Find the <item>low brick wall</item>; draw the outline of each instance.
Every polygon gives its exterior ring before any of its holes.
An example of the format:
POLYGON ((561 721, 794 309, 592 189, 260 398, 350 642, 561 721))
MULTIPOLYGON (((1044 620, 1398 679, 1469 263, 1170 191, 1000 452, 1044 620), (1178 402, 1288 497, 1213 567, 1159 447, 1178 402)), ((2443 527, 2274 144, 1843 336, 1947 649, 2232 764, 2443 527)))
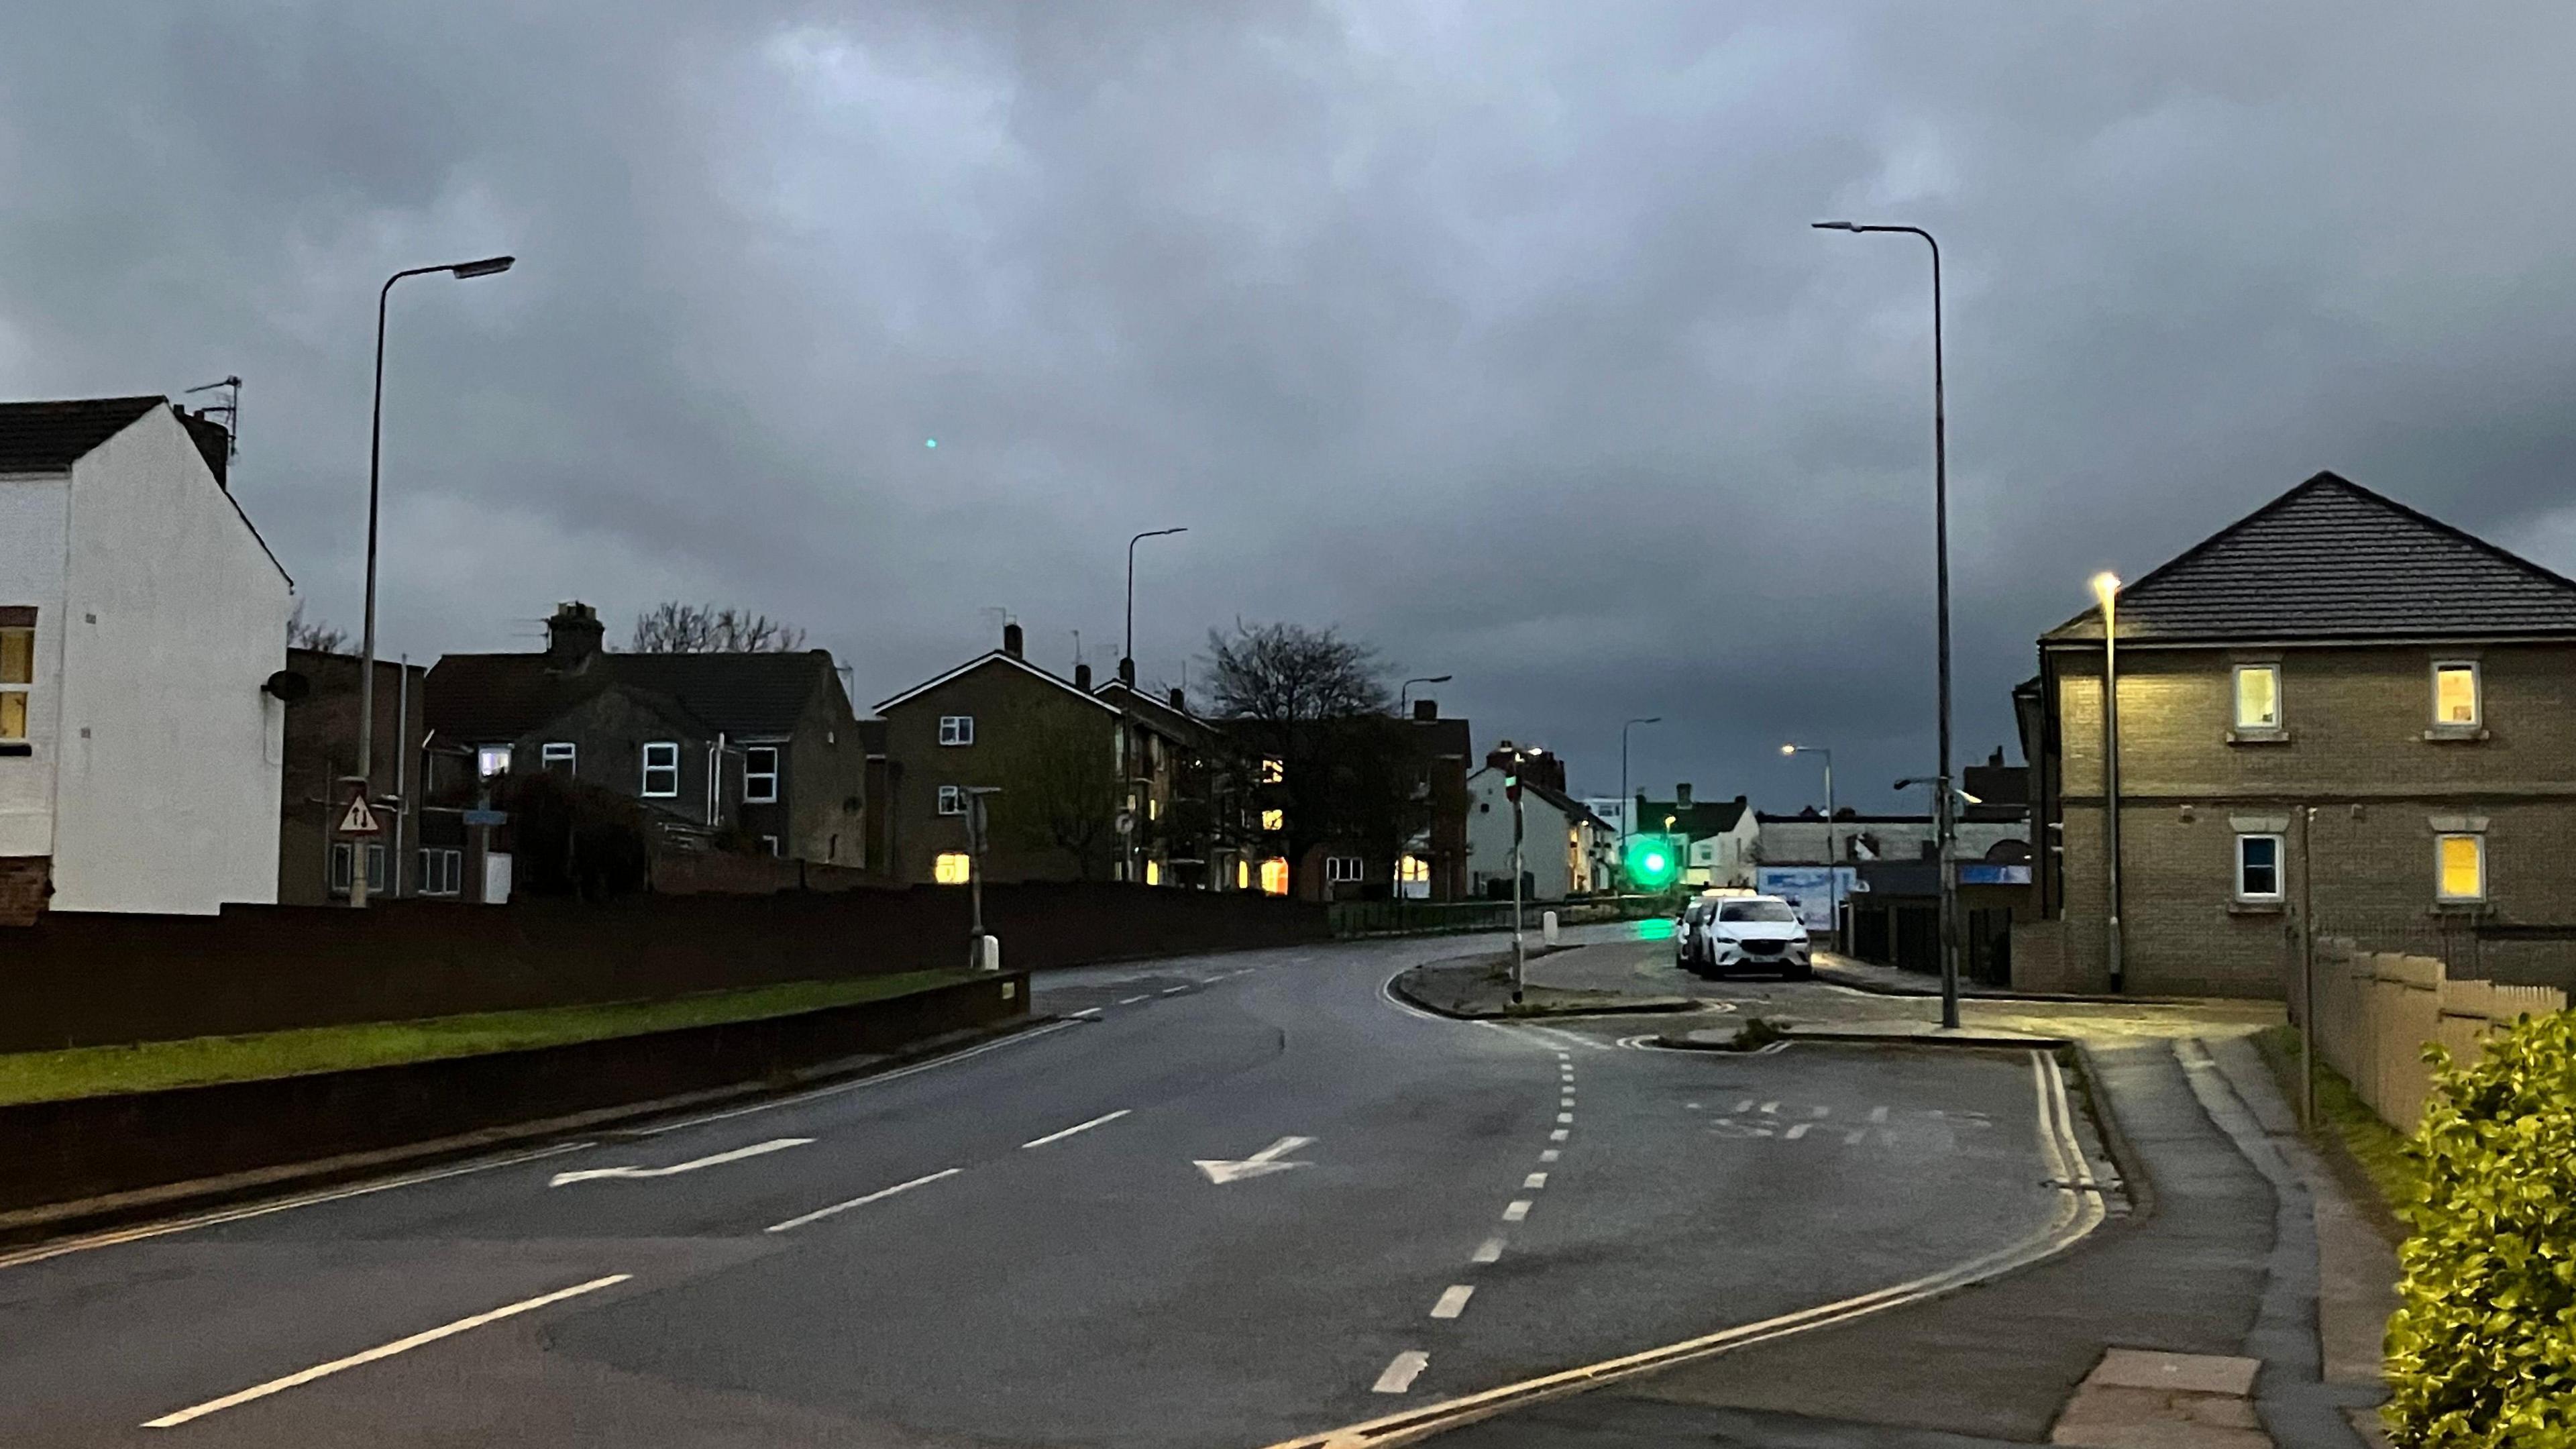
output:
POLYGON ((892 1050, 937 1036, 1026 1016, 1029 996, 1026 972, 963 981, 891 998, 760 1020, 689 1028, 555 1047, 239 1083, 0 1107, 0 1211, 16 1210, 422 1142, 493 1128, 744 1083, 854 1055, 892 1050))
MULTIPOLYGON (((405 900, 359 911, 321 907, 234 907, 217 916, 47 915, 32 926, 0 929, 0 1051, 24 1051, 671 996, 739 987, 964 966, 969 905, 962 889, 920 888, 766 895, 641 896, 600 904, 532 898, 500 908, 405 900)), ((1250 895, 1100 884, 999 886, 985 892, 986 925, 1002 938, 1005 966, 1038 970, 1110 959, 1300 944, 1330 937, 1323 907, 1250 895)))

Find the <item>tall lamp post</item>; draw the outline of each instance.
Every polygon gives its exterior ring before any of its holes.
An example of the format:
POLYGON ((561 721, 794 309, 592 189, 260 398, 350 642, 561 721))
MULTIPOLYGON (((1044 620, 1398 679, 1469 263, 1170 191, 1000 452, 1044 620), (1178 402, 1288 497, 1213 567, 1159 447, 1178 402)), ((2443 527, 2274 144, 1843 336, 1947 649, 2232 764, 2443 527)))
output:
POLYGON ((1813 223, 1814 228, 1860 233, 1904 233, 1922 238, 1930 249, 1933 311, 1936 565, 1938 682, 1938 787, 1936 801, 1940 888, 1939 931, 1941 942, 1942 1020, 1944 1028, 1958 1028, 1958 932, 1955 869, 1955 811, 1952 796, 1951 672, 1949 560, 1947 533, 1946 420, 1940 257, 1937 241, 1930 232, 1919 227, 1860 224, 1845 220, 1813 223))
POLYGON ((2107 905, 2105 943, 2109 989, 2116 994, 2124 989, 2124 934, 2121 919, 2122 909, 2119 750, 2116 647, 2116 598, 2122 582, 2108 571, 2096 575, 2090 582, 2101 608, 2104 637, 2103 783, 2105 807, 2105 846, 2107 905))
MULTIPOLYGON (((1400 684, 1397 718, 1401 722, 1410 722, 1408 704, 1410 687, 1414 684, 1443 684, 1451 681, 1454 675, 1444 674, 1439 676, 1426 676, 1409 678, 1400 684)), ((1390 878, 1390 902, 1403 899, 1403 866, 1405 851, 1399 847, 1390 878)), ((1428 881, 1426 876, 1426 897, 1428 894, 1428 881)))
MULTIPOLYGON (((371 435, 363 633, 357 766, 362 794, 372 797, 373 763, 372 750, 379 518, 382 396, 387 309, 391 287, 402 278, 444 272, 461 281, 507 271, 515 264, 515 256, 504 255, 459 263, 407 269, 389 275, 380 291, 374 367, 374 393, 371 435)), ((350 899, 352 908, 363 908, 367 902, 366 840, 353 842, 350 899)))
POLYGON ((1622 787, 1620 858, 1624 868, 1628 839, 1632 832, 1635 803, 1630 791, 1629 766, 1629 730, 1636 725, 1661 723, 1661 717, 1638 717, 1623 722, 1621 737, 1622 787))
POLYGON ((1828 872, 1829 908, 1835 943, 1838 950, 1844 945, 1839 882, 1839 857, 1831 748, 1806 746, 1790 743, 1781 745, 1781 753, 1785 758, 1804 753, 1818 753, 1823 759, 1823 780, 1827 829, 1825 854, 1828 872))
POLYGON ((1128 547, 1125 634, 1120 670, 1121 679, 1132 687, 1136 683, 1133 656, 1133 636, 1135 557, 1136 544, 1146 538, 1174 535, 1188 531, 1186 527, 1172 527, 1138 533, 1131 538, 1128 547))

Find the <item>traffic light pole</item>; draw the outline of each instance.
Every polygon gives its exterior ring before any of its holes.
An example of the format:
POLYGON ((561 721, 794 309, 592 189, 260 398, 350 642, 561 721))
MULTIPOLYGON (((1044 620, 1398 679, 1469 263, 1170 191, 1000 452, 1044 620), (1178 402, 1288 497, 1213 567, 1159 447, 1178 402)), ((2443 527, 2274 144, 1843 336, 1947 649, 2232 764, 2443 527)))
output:
POLYGON ((1524 994, 1525 950, 1523 923, 1523 840, 1524 818, 1516 774, 1510 791, 1513 817, 1512 869, 1513 873, 1513 956, 1512 1001, 1516 1006, 1522 1003, 1524 994))

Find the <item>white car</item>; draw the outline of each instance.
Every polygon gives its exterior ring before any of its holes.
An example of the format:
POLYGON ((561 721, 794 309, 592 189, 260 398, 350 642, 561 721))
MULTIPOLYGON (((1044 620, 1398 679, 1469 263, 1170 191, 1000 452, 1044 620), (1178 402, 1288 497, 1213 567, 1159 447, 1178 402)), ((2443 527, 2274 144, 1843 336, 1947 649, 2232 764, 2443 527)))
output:
POLYGON ((1795 907, 1782 898, 1767 896, 1734 896, 1706 902, 1695 924, 1697 938, 1683 955, 1686 968, 1708 978, 1739 972, 1776 971, 1790 981, 1812 978, 1809 936, 1795 907))

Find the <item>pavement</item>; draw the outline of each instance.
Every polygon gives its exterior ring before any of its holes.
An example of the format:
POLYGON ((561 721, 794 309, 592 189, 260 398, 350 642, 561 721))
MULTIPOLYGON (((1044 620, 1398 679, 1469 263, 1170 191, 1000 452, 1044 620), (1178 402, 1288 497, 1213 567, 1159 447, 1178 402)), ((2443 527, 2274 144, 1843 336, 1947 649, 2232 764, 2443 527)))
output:
MULTIPOLYGON (((2152 1175, 2155 1210, 2077 1222, 2064 1174, 2116 1175, 2103 1144, 2053 1126, 2047 1053, 1802 1044, 1760 1055, 1651 1049, 1672 1016, 1468 1023, 1422 1013, 1385 990, 1405 967, 1494 950, 1494 939, 1453 936, 1134 963, 1043 976, 1035 1005, 1059 1022, 877 1077, 303 1197, 0 1256, 0 1443, 260 1445, 1230 1446, 1252 1449, 1730 1333, 1747 1346, 1471 1425, 1443 1445, 2039 1443, 2112 1346, 2264 1361, 2252 1404, 2263 1415, 2341 1412, 2296 1350, 2296 1163, 2278 1150, 2258 1169, 2196 1094, 2233 1081, 2200 1043, 2255 1029, 2263 1013, 2066 1007, 2031 1030, 2085 1031, 2125 1135, 2152 1175), (1910 1282, 1954 1285, 2072 1240, 2049 1260, 1946 1295, 1870 1296, 1910 1282), (1857 1302, 1886 1310, 1770 1341, 1857 1302)), ((1686 983, 1706 1022, 1752 1010, 1860 1023, 1914 1009, 1822 983, 1686 983)), ((1555 982, 1618 980, 1670 995, 1669 949, 1630 924, 1582 928, 1543 966, 1555 982)))

